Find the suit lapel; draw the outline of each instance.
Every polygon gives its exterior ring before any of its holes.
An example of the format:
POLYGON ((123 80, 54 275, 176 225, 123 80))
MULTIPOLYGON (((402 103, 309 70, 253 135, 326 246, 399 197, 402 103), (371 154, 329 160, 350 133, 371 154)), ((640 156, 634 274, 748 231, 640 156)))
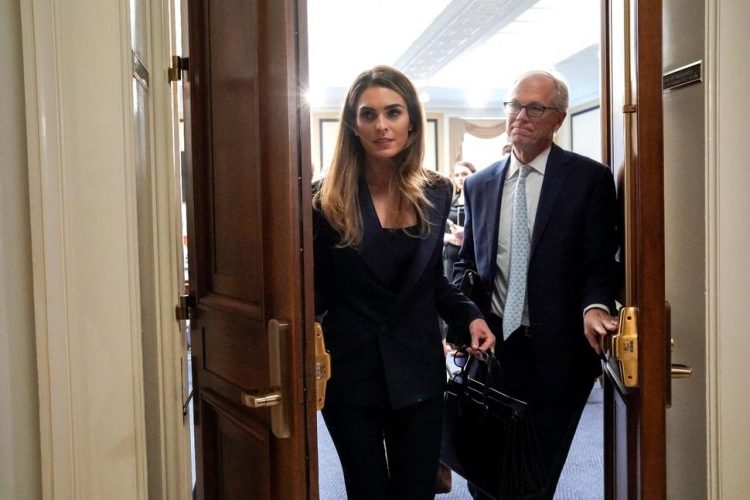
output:
POLYGON ((536 215, 535 223, 532 234, 532 240, 530 252, 530 259, 533 258, 534 252, 549 221, 555 205, 558 200, 564 186, 570 173, 569 169, 564 166, 569 161, 563 150, 558 146, 553 144, 547 163, 536 215))
POLYGON ((502 195, 507 169, 510 163, 510 157, 494 166, 495 172, 485 182, 473 197, 476 201, 472 207, 473 212, 472 219, 476 221, 486 221, 486 227, 482 232, 492 237, 480 239, 486 242, 487 247, 482 253, 475 249, 475 255, 481 255, 486 257, 486 262, 476 262, 477 269, 480 273, 491 277, 490 282, 494 277, 495 263, 498 241, 500 208, 502 203, 502 195))

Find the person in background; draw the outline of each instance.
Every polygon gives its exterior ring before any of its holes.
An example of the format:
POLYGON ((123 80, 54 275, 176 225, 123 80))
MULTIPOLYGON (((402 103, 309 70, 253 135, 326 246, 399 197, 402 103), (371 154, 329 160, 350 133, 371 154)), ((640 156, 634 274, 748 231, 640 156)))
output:
MULTIPOLYGON (((466 217, 463 243, 453 277, 458 281, 468 267, 477 271, 488 293, 479 305, 498 340, 496 354, 503 366, 508 393, 526 401, 538 435, 547 482, 547 492, 537 498, 552 499, 579 420, 600 369, 599 356, 601 338, 617 329, 617 320, 613 316, 619 277, 615 256, 617 249, 617 207, 612 172, 607 166, 554 145, 553 138, 566 116, 569 92, 564 82, 548 72, 534 71, 522 75, 512 86, 505 106, 508 138, 513 147, 510 156, 467 178, 464 185, 466 217)), ((475 498, 489 498, 475 491, 475 498)))
POLYGON ((442 239, 452 197, 450 181, 421 167, 424 151, 424 115, 413 84, 399 70, 386 66, 378 66, 359 75, 347 93, 340 120, 341 125, 331 165, 325 177, 313 186, 315 308, 332 358, 332 376, 327 387, 323 416, 341 462, 349 499, 421 499, 434 498, 441 438, 443 393, 447 378, 438 317, 468 322, 471 335, 471 351, 478 355, 494 346, 494 338, 478 308, 443 276, 442 239))
POLYGON ((476 171, 475 165, 467 161, 459 161, 454 164, 452 175, 453 187, 453 196, 447 222, 444 238, 443 260, 444 266, 444 274, 450 279, 453 274, 453 266, 458 259, 459 249, 463 242, 464 209, 463 188, 464 179, 476 171))

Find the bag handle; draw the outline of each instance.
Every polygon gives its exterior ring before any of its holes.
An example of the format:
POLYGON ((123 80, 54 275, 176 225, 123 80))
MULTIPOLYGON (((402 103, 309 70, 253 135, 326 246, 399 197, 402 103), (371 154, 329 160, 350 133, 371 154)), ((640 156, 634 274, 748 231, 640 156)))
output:
MULTIPOLYGON (((493 352, 488 350, 483 355, 485 360, 480 360, 487 364, 487 368, 485 376, 480 379, 476 379, 484 385, 483 398, 485 398, 488 389, 493 379, 493 374, 498 377, 501 383, 505 383, 505 374, 502 365, 493 352)), ((475 363, 480 361, 474 355, 470 354, 466 351, 466 347, 462 347, 457 350, 467 357, 467 362, 461 368, 457 375, 461 377, 462 380, 466 380, 466 376, 471 372, 471 368, 475 363)))
POLYGON ((505 382, 505 374, 502 365, 495 355, 493 351, 487 351, 485 354, 488 360, 488 377, 491 382, 491 379, 489 377, 492 365, 495 365, 497 372, 501 378, 502 382, 505 382))

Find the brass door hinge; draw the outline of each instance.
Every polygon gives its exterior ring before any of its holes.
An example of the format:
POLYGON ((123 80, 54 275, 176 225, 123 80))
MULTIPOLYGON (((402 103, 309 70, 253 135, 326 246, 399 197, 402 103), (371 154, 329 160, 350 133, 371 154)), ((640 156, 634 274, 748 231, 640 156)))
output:
POLYGON ((168 70, 168 82, 172 82, 181 80, 182 71, 189 71, 189 58, 183 58, 179 56, 173 55, 172 58, 172 66, 168 70))
POLYGON ((190 311, 192 304, 192 299, 190 295, 186 294, 181 294, 178 299, 178 303, 175 308, 175 317, 177 321, 189 320, 191 316, 190 311))

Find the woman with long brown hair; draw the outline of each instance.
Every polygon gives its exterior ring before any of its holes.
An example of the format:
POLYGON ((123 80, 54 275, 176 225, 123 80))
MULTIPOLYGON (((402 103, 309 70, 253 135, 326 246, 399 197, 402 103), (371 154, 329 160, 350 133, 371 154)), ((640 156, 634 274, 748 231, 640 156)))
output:
POLYGON ((445 365, 438 317, 469 323, 472 352, 486 351, 494 345, 494 338, 476 306, 447 281, 442 270, 442 236, 453 193, 449 181, 422 167, 424 148, 424 116, 415 88, 405 75, 392 67, 378 66, 359 75, 350 88, 343 107, 335 153, 325 177, 314 186, 314 226, 316 314, 322 321, 326 342, 332 357, 332 377, 329 381, 323 415, 342 464, 349 499, 433 499, 439 457, 445 365))

